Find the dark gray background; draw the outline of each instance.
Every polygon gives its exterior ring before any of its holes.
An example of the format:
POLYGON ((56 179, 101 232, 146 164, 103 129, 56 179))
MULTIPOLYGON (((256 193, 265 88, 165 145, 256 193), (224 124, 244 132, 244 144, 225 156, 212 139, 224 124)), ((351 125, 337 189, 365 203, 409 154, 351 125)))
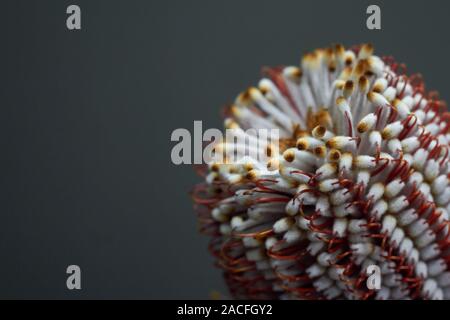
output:
POLYGON ((143 1, 19 1, 13 0, 0 3, 1 66, 0 109, 1 175, 0 188, 0 298, 208 298, 212 289, 226 293, 219 271, 214 268, 206 248, 208 239, 198 234, 188 190, 198 179, 190 166, 172 166, 170 158, 170 134, 176 128, 193 129, 193 120, 204 120, 204 127, 221 127, 219 108, 232 100, 238 92, 257 81, 261 65, 297 64, 301 54, 314 48, 338 42, 351 45, 369 41, 375 44, 378 54, 391 54, 408 65, 412 71, 422 71, 429 87, 439 90, 443 98, 448 98, 448 85, 450 46, 448 39, 450 9, 447 1, 261 1, 215 1, 209 0, 143 1), (373 2, 382 7, 382 31, 370 31, 365 28, 366 8, 373 2), (82 291, 67 291, 65 269, 71 263, 82 267, 82 291), (66 30, 66 7, 73 3, 82 6, 82 31, 66 30))

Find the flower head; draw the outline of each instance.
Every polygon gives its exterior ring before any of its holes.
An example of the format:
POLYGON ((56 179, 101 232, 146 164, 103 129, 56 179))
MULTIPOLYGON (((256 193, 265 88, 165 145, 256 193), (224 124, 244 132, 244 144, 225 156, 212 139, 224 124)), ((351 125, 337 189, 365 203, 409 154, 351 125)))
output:
POLYGON ((304 55, 299 66, 264 68, 264 77, 258 85, 241 93, 229 109, 225 123, 245 130, 252 128, 278 128, 280 133, 277 149, 263 144, 269 156, 265 161, 248 157, 229 163, 210 163, 204 183, 195 188, 193 194, 202 231, 212 236, 210 249, 222 269, 231 292, 235 298, 306 299, 405 299, 409 298, 450 299, 450 235, 449 224, 450 196, 448 155, 450 122, 445 103, 434 93, 427 93, 419 75, 406 76, 403 65, 388 57, 382 58, 373 55, 373 46, 366 44, 346 50, 341 44, 304 55), (381 285, 379 289, 368 289, 366 269, 373 264, 381 269, 381 285))

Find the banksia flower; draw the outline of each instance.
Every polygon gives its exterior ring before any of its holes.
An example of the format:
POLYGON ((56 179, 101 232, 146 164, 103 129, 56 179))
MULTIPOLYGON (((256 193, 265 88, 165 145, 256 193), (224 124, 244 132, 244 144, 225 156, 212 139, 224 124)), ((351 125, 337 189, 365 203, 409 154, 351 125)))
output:
POLYGON ((237 129, 250 140, 259 140, 245 130, 253 128, 279 129, 278 145, 256 144, 269 156, 264 161, 247 156, 235 161, 228 161, 228 152, 235 152, 233 146, 221 150, 225 155, 224 162, 208 162, 204 183, 194 187, 193 197, 202 231, 211 237, 210 249, 223 273, 231 293, 235 298, 258 299, 450 299, 450 249, 449 226, 450 195, 449 174, 449 113, 437 94, 426 91, 420 75, 407 76, 405 67, 389 57, 380 58, 374 55, 372 46, 366 44, 346 50, 341 44, 331 48, 315 50, 302 58, 300 67, 264 68, 264 77, 257 86, 242 92, 226 113, 225 127, 237 129), (370 288, 367 284, 369 266, 378 266, 380 271, 380 288, 370 288))

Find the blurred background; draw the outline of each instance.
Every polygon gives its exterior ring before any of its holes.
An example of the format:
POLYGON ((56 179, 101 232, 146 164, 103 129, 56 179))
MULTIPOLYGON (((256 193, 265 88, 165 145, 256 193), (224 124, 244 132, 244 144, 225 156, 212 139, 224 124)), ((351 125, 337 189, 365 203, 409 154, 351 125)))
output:
POLYGON ((171 132, 178 127, 193 132, 193 120, 203 120, 203 128, 222 128, 220 109, 247 87, 258 82, 261 66, 298 64, 301 55, 313 49, 339 42, 347 46, 367 42, 374 43, 378 55, 391 55, 408 65, 410 72, 422 72, 429 89, 437 89, 445 100, 449 98, 450 44, 447 40, 449 3, 442 1, 366 1, 362 0, 314 1, 161 0, 155 1, 44 0, 36 1, 9 0, 1 2, 0 19, 0 147, 0 299, 69 299, 209 299, 212 291, 227 294, 221 275, 207 251, 208 238, 198 234, 196 220, 188 193, 192 185, 200 181, 191 166, 171 164, 171 132), (66 27, 66 8, 71 4, 80 5, 82 30, 70 32, 66 27), (82 291, 66 289, 66 267, 72 264, 81 266, 82 291), (382 30, 372 31, 366 28, 366 8, 371 4, 380 5, 382 30))

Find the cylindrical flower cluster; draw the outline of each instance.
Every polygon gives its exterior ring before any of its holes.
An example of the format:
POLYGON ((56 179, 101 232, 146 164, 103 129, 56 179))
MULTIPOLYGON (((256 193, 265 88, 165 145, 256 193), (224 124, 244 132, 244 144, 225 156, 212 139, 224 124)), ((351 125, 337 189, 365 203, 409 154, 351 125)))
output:
POLYGON ((227 161, 227 154, 236 152, 240 145, 228 142, 227 147, 219 150, 225 154, 223 163, 210 162, 205 173, 205 182, 193 188, 193 196, 201 230, 211 237, 210 249, 223 273, 234 298, 264 299, 450 299, 450 255, 449 222, 450 200, 449 169, 449 114, 436 93, 426 92, 420 75, 406 75, 405 67, 389 57, 380 58, 374 55, 372 46, 368 44, 345 49, 341 44, 304 55, 299 66, 265 68, 259 84, 240 94, 226 112, 225 127, 236 130, 250 141, 259 139, 246 131, 252 128, 280 129, 278 145, 256 144, 269 155, 265 161, 246 156, 234 161, 227 161), (371 288, 367 283, 369 266, 377 266, 380 271, 380 288, 371 288))

